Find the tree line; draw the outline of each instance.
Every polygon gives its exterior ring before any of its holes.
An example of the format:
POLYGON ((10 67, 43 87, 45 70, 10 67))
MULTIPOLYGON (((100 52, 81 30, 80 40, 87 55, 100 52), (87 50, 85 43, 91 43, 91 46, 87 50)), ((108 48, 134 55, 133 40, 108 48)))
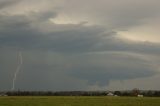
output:
POLYGON ((111 96, 135 96, 142 95, 148 97, 160 97, 160 91, 154 91, 152 90, 144 91, 136 89, 132 89, 134 90, 126 91, 60 91, 56 92, 50 91, 12 91, 4 92, 0 92, 0 96, 5 96, 3 95, 8 96, 106 96, 110 93, 114 94, 111 96))

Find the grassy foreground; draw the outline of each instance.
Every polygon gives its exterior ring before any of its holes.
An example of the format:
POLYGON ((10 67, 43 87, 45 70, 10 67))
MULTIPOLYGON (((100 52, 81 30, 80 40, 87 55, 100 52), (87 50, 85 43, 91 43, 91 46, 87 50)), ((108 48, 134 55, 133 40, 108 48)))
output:
POLYGON ((43 96, 31 97, 33 96, 26 97, 20 96, 22 97, 0 97, 0 106, 160 106, 160 98, 156 98, 146 97, 142 98, 134 97, 99 97, 97 96, 96 98, 95 96, 91 97, 73 96, 50 96, 52 97, 43 96))

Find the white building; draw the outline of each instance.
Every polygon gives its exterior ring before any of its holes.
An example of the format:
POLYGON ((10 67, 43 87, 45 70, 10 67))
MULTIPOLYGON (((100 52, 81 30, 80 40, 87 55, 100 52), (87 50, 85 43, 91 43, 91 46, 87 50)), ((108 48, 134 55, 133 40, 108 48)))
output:
POLYGON ((114 96, 114 94, 110 92, 106 95, 109 96, 114 96))
POLYGON ((137 97, 143 97, 143 95, 137 95, 137 97))

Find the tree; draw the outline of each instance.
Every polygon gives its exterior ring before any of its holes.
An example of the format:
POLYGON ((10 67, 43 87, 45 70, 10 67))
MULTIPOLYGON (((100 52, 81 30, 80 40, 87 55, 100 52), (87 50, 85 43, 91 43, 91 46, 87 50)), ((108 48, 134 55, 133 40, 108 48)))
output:
POLYGON ((138 96, 140 94, 140 90, 138 88, 134 88, 132 91, 132 95, 134 96, 138 96))

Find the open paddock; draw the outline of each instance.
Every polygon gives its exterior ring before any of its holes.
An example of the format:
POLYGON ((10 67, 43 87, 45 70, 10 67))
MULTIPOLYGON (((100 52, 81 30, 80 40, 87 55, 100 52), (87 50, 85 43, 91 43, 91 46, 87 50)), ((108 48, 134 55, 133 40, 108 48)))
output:
POLYGON ((137 97, 116 97, 98 96, 9 96, 7 97, 0 97, 0 106, 160 106, 160 98, 152 97, 145 97, 141 98, 137 97))

